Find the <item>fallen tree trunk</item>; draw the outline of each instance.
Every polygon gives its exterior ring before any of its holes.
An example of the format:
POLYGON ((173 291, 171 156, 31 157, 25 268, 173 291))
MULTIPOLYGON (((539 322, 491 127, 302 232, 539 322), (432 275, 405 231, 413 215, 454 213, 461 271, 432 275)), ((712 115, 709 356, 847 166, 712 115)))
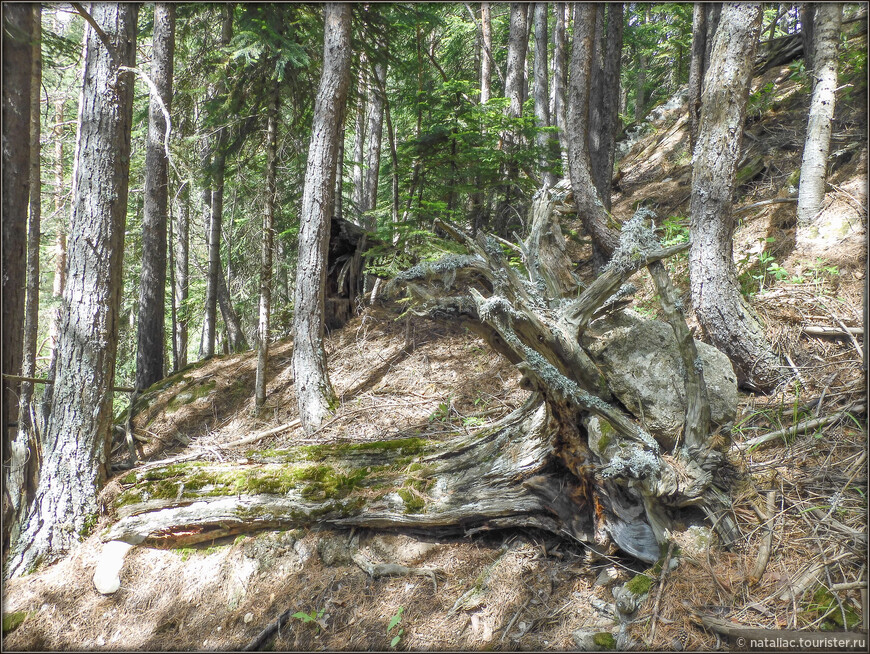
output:
MULTIPOLYGON (((623 228, 620 245, 604 272, 586 289, 573 277, 557 221, 566 188, 559 185, 540 193, 534 202, 530 237, 512 249, 523 254, 523 266, 509 266, 498 241, 481 233, 476 239, 448 224, 437 225, 466 247, 467 252, 409 268, 389 284, 386 292, 409 291, 414 313, 466 325, 517 366, 532 394, 524 405, 494 425, 475 433, 440 442, 415 438, 371 443, 338 443, 298 447, 278 452, 248 452, 245 460, 232 463, 184 462, 130 472, 121 482, 126 488, 114 504, 119 520, 101 536, 107 541, 177 546, 260 529, 316 525, 400 529, 443 535, 511 527, 534 527, 606 548, 617 547, 647 562, 658 560, 672 530, 705 515, 726 545, 740 537, 729 509, 724 453, 714 447, 708 362, 686 326, 681 303, 660 261, 686 246, 664 249, 645 222, 650 213, 642 209, 623 228), (607 363, 596 336, 634 291, 627 279, 646 265, 651 269, 669 325, 660 325, 654 348, 672 350, 675 364, 661 368, 669 389, 681 389, 681 432, 676 439, 648 431, 643 405, 617 382, 635 374, 607 363)), ((737 381, 725 358, 734 390, 737 381)))

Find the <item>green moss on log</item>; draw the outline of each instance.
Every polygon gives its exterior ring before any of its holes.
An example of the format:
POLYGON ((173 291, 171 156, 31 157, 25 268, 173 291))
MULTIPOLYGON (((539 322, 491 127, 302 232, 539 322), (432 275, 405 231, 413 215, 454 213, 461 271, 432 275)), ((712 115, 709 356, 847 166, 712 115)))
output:
POLYGON ((596 646, 597 647, 602 650, 612 650, 616 648, 616 641, 612 633, 608 632, 598 632, 593 637, 593 641, 596 646))

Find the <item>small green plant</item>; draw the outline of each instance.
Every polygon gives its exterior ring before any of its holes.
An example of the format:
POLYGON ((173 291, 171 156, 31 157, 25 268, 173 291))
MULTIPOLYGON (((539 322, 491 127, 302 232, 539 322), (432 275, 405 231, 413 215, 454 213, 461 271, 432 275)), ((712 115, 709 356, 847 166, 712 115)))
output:
POLYGON ((451 401, 439 403, 437 408, 429 417, 429 421, 432 422, 438 421, 439 422, 445 423, 449 422, 451 407, 451 401))
POLYGON ((311 623, 315 623, 317 630, 324 629, 326 628, 325 609, 321 609, 307 613, 300 611, 293 614, 292 617, 299 619, 305 624, 311 623))
MULTIPOLYGON (((399 607, 396 613, 391 618, 388 623, 387 630, 386 629, 387 635, 397 627, 401 620, 404 609, 403 607, 399 607)), ((390 647, 395 648, 399 643, 404 632, 404 628, 400 628, 393 636, 390 642, 390 647)))
POLYGON ((689 229, 685 222, 685 218, 681 216, 669 216, 662 224, 660 228, 662 232, 662 246, 669 246, 689 242, 689 229))
POLYGON ((482 426, 486 424, 486 420, 482 417, 476 416, 472 416, 463 418, 463 425, 467 427, 477 427, 482 426))

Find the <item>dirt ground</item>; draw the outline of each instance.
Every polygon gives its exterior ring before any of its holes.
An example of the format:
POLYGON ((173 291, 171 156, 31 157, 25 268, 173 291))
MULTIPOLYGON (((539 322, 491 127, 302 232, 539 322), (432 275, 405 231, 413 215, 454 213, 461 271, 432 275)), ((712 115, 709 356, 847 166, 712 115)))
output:
MULTIPOLYGON (((60 562, 4 584, 4 650, 213 650, 242 649, 285 612, 292 614, 265 647, 276 650, 575 650, 575 630, 615 631, 612 590, 647 567, 631 559, 598 555, 580 544, 531 530, 476 532, 445 541, 430 541, 422 534, 304 530, 259 533, 189 548, 164 550, 136 547, 128 553, 117 594, 100 596, 91 581, 102 551, 98 533, 112 518, 107 513, 93 536, 60 562), (406 565, 420 574, 372 578, 353 558, 406 565)), ((748 299, 790 367, 790 378, 771 396, 741 395, 739 415, 729 433, 735 443, 818 418, 831 420, 748 451, 733 450, 733 508, 744 539, 735 549, 685 547, 677 568, 663 577, 658 574, 629 631, 635 649, 698 650, 726 648, 726 641, 701 625, 705 615, 762 628, 867 628, 867 499, 866 382, 861 371, 864 336, 834 338, 808 335, 801 326, 861 327, 866 269, 867 128, 851 112, 844 114, 834 131, 864 143, 835 163, 825 206, 809 234, 795 229, 793 203, 774 204, 743 214, 734 241, 739 270, 750 290, 748 299), (761 576, 753 571, 766 550, 770 556, 761 576)), ((396 315, 384 308, 370 307, 327 340, 330 374, 341 403, 334 418, 309 438, 292 426, 259 441, 255 447, 280 447, 304 442, 359 441, 418 435, 443 438, 495 422, 525 400, 519 373, 477 338, 459 328, 396 315)), ((289 362, 291 342, 273 345, 267 407, 257 416, 253 411, 254 352, 216 358, 183 371, 146 400, 134 423, 143 456, 151 460, 194 451, 216 461, 244 454, 219 445, 294 421, 296 411, 289 362)), ((686 126, 674 111, 624 158, 622 191, 614 196, 614 214, 624 220, 641 199, 678 227, 688 213, 686 126)), ((738 208, 772 197, 788 197, 788 179, 800 161, 800 148, 786 146, 803 132, 794 122, 802 107, 786 83, 777 85, 781 99, 750 125, 766 156, 765 173, 741 187, 738 208)), ((654 318, 657 311, 649 279, 640 273, 634 308, 654 318)), ((685 257, 667 263, 688 300, 685 257)), ((103 493, 106 507, 120 487, 113 481, 103 493)))

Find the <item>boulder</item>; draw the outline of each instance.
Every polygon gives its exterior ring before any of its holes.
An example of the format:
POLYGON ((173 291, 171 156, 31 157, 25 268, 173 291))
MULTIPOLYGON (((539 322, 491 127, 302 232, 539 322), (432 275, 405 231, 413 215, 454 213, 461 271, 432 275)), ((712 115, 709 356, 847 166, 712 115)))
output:
MULTIPOLYGON (((583 344, 604 375, 611 391, 630 412, 641 420, 647 430, 666 448, 670 448, 681 431, 685 420, 686 402, 684 384, 684 367, 672 328, 667 323, 645 319, 632 311, 623 311, 592 322, 583 336, 583 344)), ((727 356, 712 346, 695 340, 702 364, 710 402, 711 420, 714 425, 723 425, 734 420, 737 409, 737 380, 731 363, 727 356)))

